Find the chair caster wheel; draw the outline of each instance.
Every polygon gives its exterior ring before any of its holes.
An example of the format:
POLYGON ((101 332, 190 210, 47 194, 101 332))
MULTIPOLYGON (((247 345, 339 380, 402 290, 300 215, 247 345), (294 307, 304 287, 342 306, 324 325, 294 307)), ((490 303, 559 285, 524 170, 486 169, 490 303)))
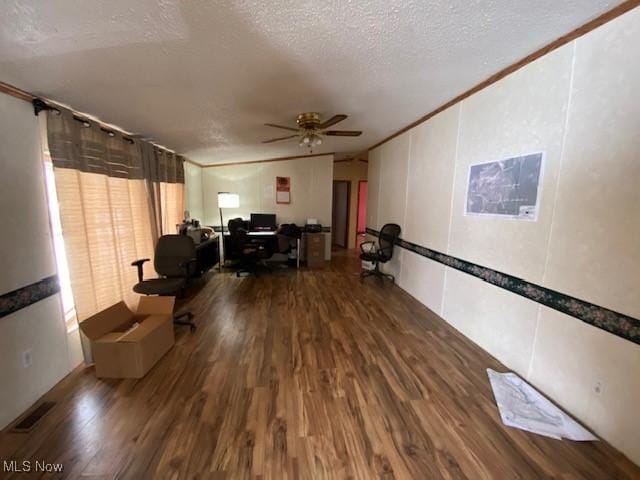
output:
POLYGON ((196 327, 195 325, 191 325, 190 328, 191 333, 194 333, 196 331, 196 327))

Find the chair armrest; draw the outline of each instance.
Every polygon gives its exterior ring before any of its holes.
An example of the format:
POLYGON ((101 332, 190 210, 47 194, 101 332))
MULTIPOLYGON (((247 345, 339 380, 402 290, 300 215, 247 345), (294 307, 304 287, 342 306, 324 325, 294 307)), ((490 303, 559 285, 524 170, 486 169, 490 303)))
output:
POLYGON ((143 264, 151 259, 146 258, 144 259, 139 259, 131 263, 131 266, 137 266, 138 281, 141 282, 143 281, 143 264))
POLYGON ((371 253, 376 251, 375 244, 375 242, 373 241, 366 241, 361 244, 360 247, 362 253, 371 253), (370 250, 365 250, 364 246, 366 245, 370 245, 374 248, 368 249, 370 250))
POLYGON ((148 258, 144 258, 146 259, 139 259, 131 263, 131 266, 135 266, 142 265, 146 262, 151 260, 148 258))

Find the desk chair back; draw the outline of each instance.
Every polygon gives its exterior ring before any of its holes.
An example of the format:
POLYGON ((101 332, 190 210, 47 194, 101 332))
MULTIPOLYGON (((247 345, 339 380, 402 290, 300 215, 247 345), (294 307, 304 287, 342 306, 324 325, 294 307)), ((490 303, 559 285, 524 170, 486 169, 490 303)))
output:
POLYGON ((233 235, 237 235, 239 231, 244 230, 242 231, 246 231, 245 226, 245 221, 241 218, 237 217, 239 218, 234 218, 229 220, 228 222, 228 226, 229 234, 233 236, 233 235))
POLYGON ((378 241, 379 245, 378 257, 380 262, 385 263, 392 259, 394 246, 401 232, 401 227, 396 224, 385 224, 381 229, 378 241))
POLYGON ((185 277, 185 266, 191 261, 196 258, 196 250, 194 241, 190 236, 184 235, 171 234, 161 236, 156 244, 154 260, 154 268, 159 275, 169 278, 185 277))
POLYGON ((245 222, 240 218, 233 218, 235 219, 230 219, 228 223, 229 237, 227 244, 229 250, 226 254, 226 258, 232 258, 237 259, 241 256, 244 245, 248 243, 248 237, 246 229, 244 228, 245 222))

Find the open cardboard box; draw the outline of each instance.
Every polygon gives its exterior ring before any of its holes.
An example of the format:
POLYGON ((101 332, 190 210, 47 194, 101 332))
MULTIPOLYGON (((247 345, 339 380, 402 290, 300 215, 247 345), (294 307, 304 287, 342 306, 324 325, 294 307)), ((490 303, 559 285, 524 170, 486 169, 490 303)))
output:
POLYGON ((120 302, 80 322, 80 328, 90 341, 97 377, 108 378, 142 378, 174 344, 173 313, 175 297, 141 296, 136 312, 131 311, 124 302, 120 302))

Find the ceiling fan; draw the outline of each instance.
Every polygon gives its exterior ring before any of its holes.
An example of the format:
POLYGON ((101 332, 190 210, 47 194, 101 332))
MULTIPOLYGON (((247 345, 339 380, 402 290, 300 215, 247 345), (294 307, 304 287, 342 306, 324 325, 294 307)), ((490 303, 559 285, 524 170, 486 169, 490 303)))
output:
POLYGON ((297 133, 290 135, 271 139, 263 141, 262 143, 270 143, 295 138, 299 138, 299 145, 303 147, 307 147, 311 148, 322 143, 321 135, 328 136, 350 136, 354 137, 362 134, 362 131, 348 130, 328 130, 326 129, 346 119, 348 115, 342 114, 338 114, 321 123, 319 114, 315 112, 306 112, 298 115, 296 121, 298 128, 268 123, 264 124, 267 126, 289 130, 297 133))

